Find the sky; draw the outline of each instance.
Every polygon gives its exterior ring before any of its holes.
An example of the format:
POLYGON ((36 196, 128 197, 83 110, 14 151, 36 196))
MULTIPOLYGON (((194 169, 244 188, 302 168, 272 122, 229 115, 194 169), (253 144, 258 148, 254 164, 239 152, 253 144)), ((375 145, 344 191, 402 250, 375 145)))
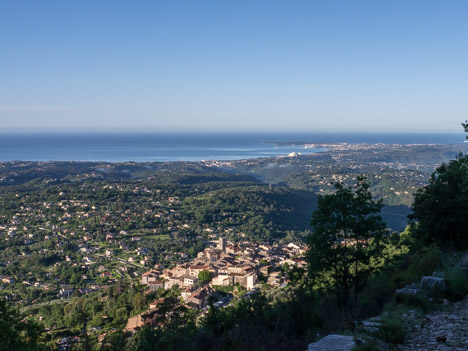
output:
POLYGON ((2 0, 0 4, 0 132, 46 131, 234 131, 389 132, 463 132, 460 123, 468 118, 468 1, 394 0, 390 1, 336 0, 158 1, 51 1, 2 0))

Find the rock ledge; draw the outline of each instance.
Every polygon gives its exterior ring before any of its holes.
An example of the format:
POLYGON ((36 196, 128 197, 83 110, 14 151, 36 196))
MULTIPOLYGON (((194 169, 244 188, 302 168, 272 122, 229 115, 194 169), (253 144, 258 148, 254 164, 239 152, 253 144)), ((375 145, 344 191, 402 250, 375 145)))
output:
POLYGON ((337 335, 332 334, 325 337, 314 343, 309 344, 307 351, 314 351, 318 350, 325 351, 351 351, 354 346, 355 346, 355 342, 353 336, 337 335))

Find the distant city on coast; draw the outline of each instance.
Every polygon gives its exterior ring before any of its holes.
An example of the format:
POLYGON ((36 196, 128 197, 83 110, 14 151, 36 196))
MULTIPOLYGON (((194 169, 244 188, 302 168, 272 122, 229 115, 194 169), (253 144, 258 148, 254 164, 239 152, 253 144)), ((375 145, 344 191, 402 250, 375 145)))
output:
POLYGON ((133 161, 137 162, 168 161, 234 160, 263 157, 286 156, 292 154, 307 154, 325 151, 328 143, 371 144, 464 144, 464 133, 96 133, 92 134, 88 133, 16 133, 14 134, 2 134, 0 140, 0 161, 97 161, 118 162, 133 161))

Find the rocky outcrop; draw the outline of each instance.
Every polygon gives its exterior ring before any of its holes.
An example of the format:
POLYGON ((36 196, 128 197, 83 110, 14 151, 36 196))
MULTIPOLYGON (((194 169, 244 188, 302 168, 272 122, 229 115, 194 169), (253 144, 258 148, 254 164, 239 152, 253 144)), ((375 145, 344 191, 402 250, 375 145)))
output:
POLYGON ((436 290, 443 291, 447 288, 446 287, 445 279, 440 277, 430 276, 423 276, 420 283, 420 289, 425 290, 436 290))
POLYGON ((418 287, 414 284, 410 285, 406 285, 406 287, 396 290, 396 294, 418 295, 425 290, 431 290, 446 291, 446 283, 443 277, 443 273, 438 272, 434 272, 433 276, 423 276, 418 287))
POLYGON ((329 335, 314 343, 309 344, 307 351, 351 351, 355 345, 355 342, 353 336, 337 335, 329 335))

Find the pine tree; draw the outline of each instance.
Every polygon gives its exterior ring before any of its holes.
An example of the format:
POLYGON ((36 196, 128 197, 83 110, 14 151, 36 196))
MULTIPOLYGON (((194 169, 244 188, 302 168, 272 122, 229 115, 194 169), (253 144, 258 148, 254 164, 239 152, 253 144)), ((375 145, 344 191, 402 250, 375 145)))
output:
POLYGON ((356 184, 352 187, 345 187, 340 183, 335 183, 336 193, 320 196, 318 200, 318 208, 313 214, 312 221, 313 231, 308 239, 309 249, 307 256, 309 267, 309 272, 316 285, 332 285, 335 289, 338 301, 345 309, 349 307, 352 289, 354 291, 354 300, 374 269, 370 263, 372 259, 381 255, 383 249, 382 240, 386 227, 379 213, 382 207, 382 202, 373 200, 365 176, 359 176, 356 184))

